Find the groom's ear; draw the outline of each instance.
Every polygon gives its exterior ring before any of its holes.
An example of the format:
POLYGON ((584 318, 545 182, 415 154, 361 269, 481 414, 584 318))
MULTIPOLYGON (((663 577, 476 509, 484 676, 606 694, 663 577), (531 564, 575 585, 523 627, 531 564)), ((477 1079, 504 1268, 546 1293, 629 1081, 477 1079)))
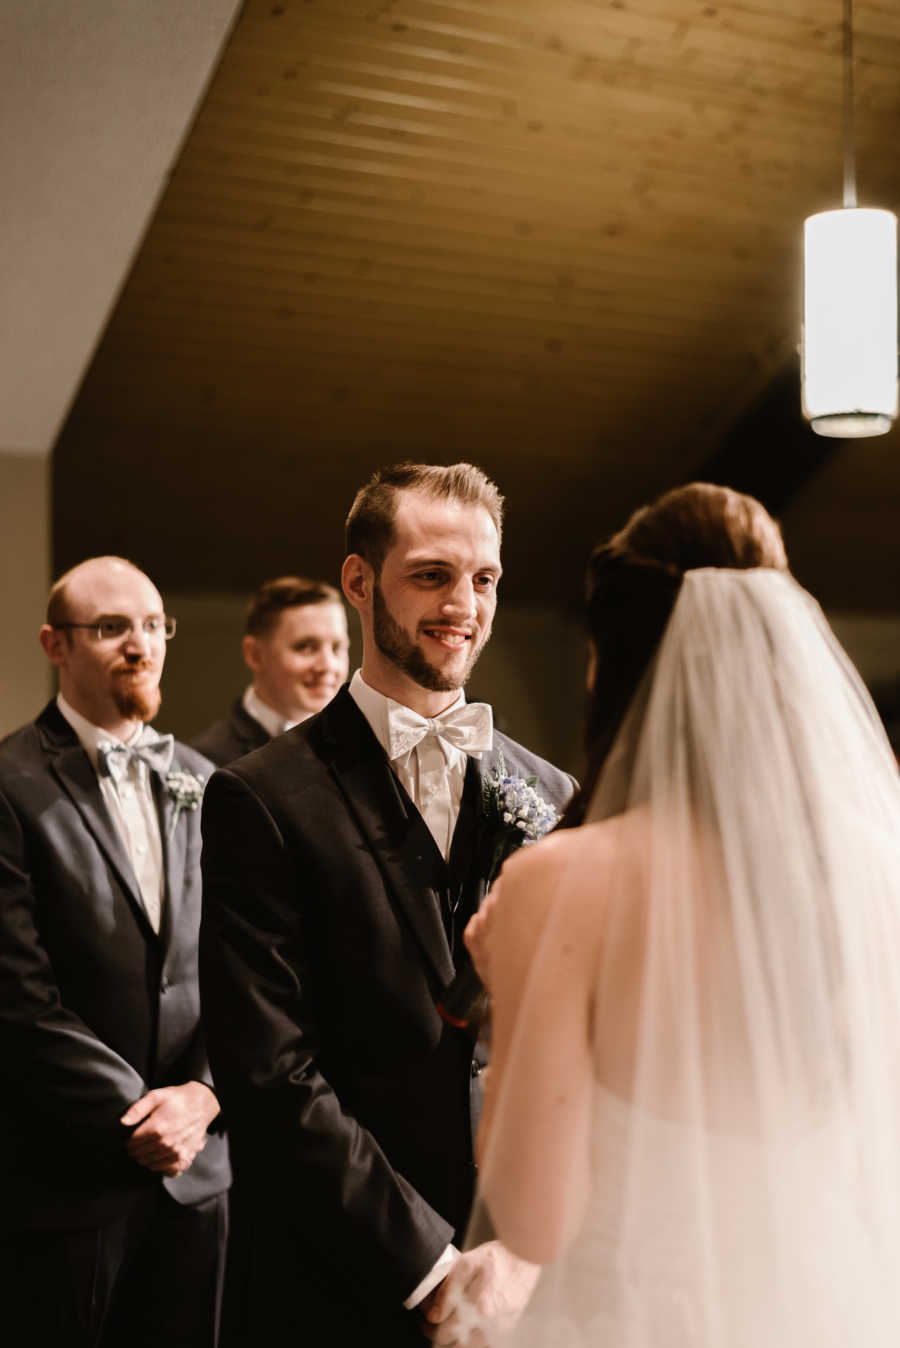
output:
POLYGON ((353 553, 344 560, 341 575, 342 590, 349 604, 361 614, 370 608, 375 578, 373 568, 361 555, 353 553))

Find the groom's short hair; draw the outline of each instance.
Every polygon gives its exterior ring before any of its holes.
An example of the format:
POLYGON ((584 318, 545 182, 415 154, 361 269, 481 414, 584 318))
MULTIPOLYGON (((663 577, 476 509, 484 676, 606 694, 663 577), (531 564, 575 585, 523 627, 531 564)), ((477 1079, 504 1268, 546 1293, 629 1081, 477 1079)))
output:
POLYGON ((497 487, 479 467, 465 462, 446 466, 405 462, 377 470, 368 483, 358 491, 346 520, 346 553, 361 555, 378 575, 393 540, 398 493, 402 491, 416 491, 433 499, 444 499, 467 505, 478 505, 487 510, 497 530, 498 540, 502 537, 504 500, 497 487))

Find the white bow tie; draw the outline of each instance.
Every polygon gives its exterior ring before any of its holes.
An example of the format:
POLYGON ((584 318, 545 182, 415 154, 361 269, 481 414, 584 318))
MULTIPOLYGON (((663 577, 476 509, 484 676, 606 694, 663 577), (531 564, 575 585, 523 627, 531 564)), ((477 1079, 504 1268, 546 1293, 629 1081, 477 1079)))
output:
POLYGON ((428 736, 435 736, 466 753, 476 756, 491 749, 493 744, 492 708, 486 703, 465 703, 440 714, 437 718, 426 718, 406 707, 393 707, 389 713, 389 759, 393 761, 403 756, 428 736))

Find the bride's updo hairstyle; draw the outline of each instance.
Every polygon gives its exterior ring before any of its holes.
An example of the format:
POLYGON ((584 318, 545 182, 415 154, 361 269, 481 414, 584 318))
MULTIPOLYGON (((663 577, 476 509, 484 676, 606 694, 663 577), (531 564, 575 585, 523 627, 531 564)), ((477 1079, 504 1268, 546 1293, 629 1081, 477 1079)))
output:
POLYGON ((740 569, 763 567, 787 571, 788 563, 779 526, 757 499, 728 488, 705 483, 693 483, 667 492, 654 502, 637 510, 620 531, 594 549, 588 568, 586 584, 586 610, 588 633, 595 652, 594 677, 588 700, 587 735, 588 766, 584 785, 565 812, 561 827, 580 825, 602 768, 630 702, 657 649, 676 600, 684 573, 695 568, 716 567, 740 569))

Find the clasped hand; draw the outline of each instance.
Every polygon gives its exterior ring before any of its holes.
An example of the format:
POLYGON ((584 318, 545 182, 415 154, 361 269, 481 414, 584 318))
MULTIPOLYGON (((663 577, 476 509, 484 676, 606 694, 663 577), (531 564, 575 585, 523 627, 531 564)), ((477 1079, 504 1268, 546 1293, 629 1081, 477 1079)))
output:
POLYGON ((186 1170, 206 1143, 208 1124, 219 1114, 219 1105, 215 1095, 209 1087, 196 1080, 180 1085, 161 1087, 152 1090, 133 1103, 120 1119, 123 1126, 135 1127, 127 1146, 128 1153, 136 1162, 149 1170, 174 1178, 186 1170))
POLYGON ((444 1279, 420 1306, 420 1325, 426 1338, 439 1345, 465 1345, 469 1348, 486 1348, 485 1328, 509 1329, 526 1305, 540 1273, 540 1266, 517 1257, 498 1240, 483 1243, 460 1255, 444 1279))

